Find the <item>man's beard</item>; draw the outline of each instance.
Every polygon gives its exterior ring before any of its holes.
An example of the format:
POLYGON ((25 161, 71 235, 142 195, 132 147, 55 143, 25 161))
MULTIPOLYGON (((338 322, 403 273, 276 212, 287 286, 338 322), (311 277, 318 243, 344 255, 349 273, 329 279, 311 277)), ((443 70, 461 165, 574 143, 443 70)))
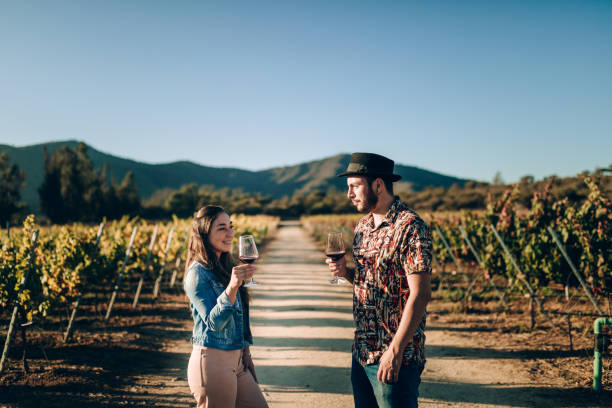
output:
POLYGON ((361 211, 361 212, 368 213, 374 210, 377 204, 378 204, 379 198, 372 190, 370 186, 369 185, 365 193, 365 200, 364 205, 361 211))

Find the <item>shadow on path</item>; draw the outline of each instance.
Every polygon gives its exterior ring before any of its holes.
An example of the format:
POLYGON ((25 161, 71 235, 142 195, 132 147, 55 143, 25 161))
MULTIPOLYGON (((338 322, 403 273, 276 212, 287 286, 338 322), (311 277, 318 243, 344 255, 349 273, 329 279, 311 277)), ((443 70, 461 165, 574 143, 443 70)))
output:
POLYGON ((253 318, 251 321, 253 325, 272 326, 282 326, 289 327, 298 326, 321 327, 336 327, 351 328, 355 326, 352 320, 348 320, 327 318, 305 318, 283 319, 263 319, 253 318))
POLYGON ((350 368, 346 367, 325 367, 313 365, 301 365, 297 366, 261 366, 257 367, 257 375, 265 379, 266 390, 272 385, 274 392, 315 392, 320 393, 343 394, 352 393, 350 382, 350 368))
POLYGON ((487 404, 493 406, 528 407, 591 407, 595 404, 612 404, 612 392, 607 391, 597 395, 591 391, 580 388, 557 388, 532 386, 506 387, 499 387, 483 384, 437 382, 422 381, 420 389, 420 397, 453 403, 462 403, 487 404), (571 400, 571 405, 558 405, 561 400, 571 400))
POLYGON ((345 339, 341 338, 337 339, 331 338, 317 338, 265 337, 260 337, 255 339, 255 345, 264 347, 297 348, 310 350, 323 351, 346 352, 351 352, 352 340, 350 339, 345 339))
POLYGON ((433 357, 450 357, 470 359, 528 359, 570 357, 584 356, 592 353, 592 350, 580 349, 572 351, 558 350, 524 350, 518 351, 489 349, 481 348, 473 348, 459 347, 447 345, 442 346, 438 345, 427 345, 426 350, 427 355, 433 357))
POLYGON ((284 306, 262 306, 255 304, 249 307, 252 310, 257 310, 268 311, 272 310, 275 312, 307 311, 327 312, 342 313, 352 313, 352 307, 333 307, 311 306, 290 305, 284 306))
POLYGON ((346 295, 342 294, 335 293, 331 293, 328 295, 318 296, 320 295, 269 295, 258 293, 253 296, 255 301, 264 299, 269 300, 303 300, 326 301, 335 301, 339 299, 346 299, 348 303, 352 298, 351 294, 346 295))

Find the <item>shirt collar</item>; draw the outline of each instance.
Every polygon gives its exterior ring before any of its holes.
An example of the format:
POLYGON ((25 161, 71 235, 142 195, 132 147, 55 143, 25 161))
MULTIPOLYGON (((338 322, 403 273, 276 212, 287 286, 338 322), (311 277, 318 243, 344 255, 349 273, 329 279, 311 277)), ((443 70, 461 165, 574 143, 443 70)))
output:
POLYGON ((400 210, 402 203, 398 196, 394 196, 394 199, 385 217, 385 220, 389 222, 394 222, 400 210))
MULTIPOLYGON (((400 209, 401 203, 399 196, 394 196, 394 199, 391 205, 382 222, 379 226, 379 228, 385 225, 388 225, 394 223, 398 213, 400 209)), ((366 223, 370 228, 370 229, 374 230, 374 218, 372 213, 368 213, 366 223)))
POLYGON ((389 224, 394 223, 400 210, 402 203, 399 198, 399 196, 394 196, 394 199, 387 213, 383 222, 387 222, 389 224))

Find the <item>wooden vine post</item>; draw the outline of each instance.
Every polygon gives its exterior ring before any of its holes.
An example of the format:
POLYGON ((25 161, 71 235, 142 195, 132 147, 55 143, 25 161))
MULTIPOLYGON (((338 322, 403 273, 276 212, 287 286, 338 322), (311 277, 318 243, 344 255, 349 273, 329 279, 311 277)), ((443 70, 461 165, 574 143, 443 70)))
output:
POLYGON ((568 254, 566 250, 555 231, 551 226, 548 226, 547 229, 569 265, 572 271, 580 283, 586 294, 589 299, 598 313, 602 316, 604 316, 604 314, 585 282, 584 279, 575 266, 568 254))
POLYGON ((108 320, 110 317, 114 303, 116 299, 124 273, 127 263, 131 254, 131 250, 137 233, 138 228, 139 227, 135 226, 133 231, 131 237, 126 253, 122 267, 117 278, 109 304, 106 311, 105 320, 108 320))
POLYGON ((456 266, 458 271, 463 275, 467 282, 467 287, 464 295, 463 304, 463 308, 466 309, 467 305, 467 300, 474 284, 463 270, 460 265, 457 259, 440 228, 436 224, 436 230, 442 241, 445 248, 447 252, 451 257, 456 266))
POLYGON ((22 277, 17 294, 16 304, 15 305, 12 314, 8 329, 4 347, 0 361, 0 373, 2 373, 8 360, 8 353, 12 339, 19 309, 19 301, 18 299, 25 286, 32 268, 32 264, 34 261, 35 253, 35 249, 39 233, 39 230, 34 230, 31 240, 32 245, 28 259, 28 265, 23 277, 22 277))
POLYGON ((552 326, 556 327, 552 321, 550 317, 544 308, 539 298, 527 280, 526 277, 517 263, 515 259, 510 252, 505 243, 493 224, 489 224, 490 228, 501 245, 506 255, 517 272, 518 279, 527 289, 531 298, 537 303, 540 310, 552 326))
POLYGON ((156 241, 159 228, 157 224, 154 229, 148 250, 147 256, 144 268, 142 271, 136 291, 133 302, 132 307, 136 307, 138 304, 139 298, 150 263, 151 258, 153 249, 156 241))
MULTIPOLYGON (((84 293, 80 293, 74 304, 74 305, 68 325, 63 338, 63 342, 66 343, 68 342, 72 334, 74 321, 84 293)), ((94 249, 97 250, 105 225, 103 221, 99 227, 96 238, 94 249)))
MULTIPOLYGON (((481 268, 486 272, 486 269, 484 263, 477 252, 467 233, 462 226, 458 226, 461 234, 468 245, 471 251, 481 268)), ((504 294, 500 292, 496 285, 494 283, 490 275, 486 276, 485 277, 490 286, 492 287, 505 308, 508 308, 504 298, 504 294)))
POLYGON ((176 280, 181 261, 181 257, 182 251, 187 250, 186 246, 188 245, 189 233, 189 227, 187 227, 185 232, 185 236, 183 244, 178 254, 177 254, 174 268, 172 276, 170 282, 170 287, 173 288, 176 282, 176 280))
POLYGON ((173 238, 174 227, 172 227, 170 231, 164 252, 162 261, 157 279, 156 278, 153 294, 153 300, 157 299, 160 291, 161 283, 166 264, 167 254, 169 250, 172 238, 173 238))

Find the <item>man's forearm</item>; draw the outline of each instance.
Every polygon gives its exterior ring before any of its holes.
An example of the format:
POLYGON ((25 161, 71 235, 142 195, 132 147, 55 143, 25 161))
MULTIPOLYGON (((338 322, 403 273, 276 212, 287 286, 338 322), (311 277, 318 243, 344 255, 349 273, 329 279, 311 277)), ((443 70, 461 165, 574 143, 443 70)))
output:
POLYGON ((392 348, 399 353, 403 353, 403 352, 407 345, 412 339, 424 315, 430 297, 429 293, 422 292, 413 294, 411 291, 404 308, 398 329, 395 334, 391 343, 390 348, 392 348))

